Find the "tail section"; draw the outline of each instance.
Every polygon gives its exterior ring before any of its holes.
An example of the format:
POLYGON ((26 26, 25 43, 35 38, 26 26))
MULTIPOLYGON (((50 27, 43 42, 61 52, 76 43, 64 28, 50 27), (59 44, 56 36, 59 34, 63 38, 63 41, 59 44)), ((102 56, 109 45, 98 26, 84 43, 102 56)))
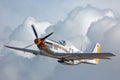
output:
POLYGON ((115 56, 114 54, 110 53, 104 53, 100 54, 101 52, 101 47, 100 43, 97 43, 95 46, 95 47, 92 54, 91 53, 91 57, 92 55, 96 55, 91 59, 85 59, 81 60, 82 63, 91 64, 97 65, 99 62, 101 57, 101 59, 110 59, 110 57, 115 56), (102 58, 102 56, 103 56, 103 57, 102 58))
MULTIPOLYGON (((95 53, 100 54, 101 50, 101 46, 100 43, 97 43, 93 51, 93 53, 95 53)), ((95 60, 94 58, 95 64, 98 64, 100 60, 101 59, 97 58, 95 60)))
MULTIPOLYGON (((100 59, 98 58, 94 59, 91 59, 83 60, 83 63, 90 64, 95 64, 95 65, 99 63, 100 59)), ((101 48, 100 43, 97 43, 95 46, 94 51, 93 49, 93 53, 97 54, 101 54, 100 53, 101 48)))
POLYGON ((93 51, 93 53, 100 53, 101 49, 101 47, 100 43, 97 43, 93 51))

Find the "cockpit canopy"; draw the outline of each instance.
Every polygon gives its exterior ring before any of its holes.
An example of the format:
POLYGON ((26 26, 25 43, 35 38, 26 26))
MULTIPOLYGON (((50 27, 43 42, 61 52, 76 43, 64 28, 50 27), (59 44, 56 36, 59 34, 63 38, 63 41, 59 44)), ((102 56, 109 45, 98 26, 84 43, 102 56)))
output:
POLYGON ((64 40, 60 40, 59 43, 64 46, 66 45, 66 41, 64 40))

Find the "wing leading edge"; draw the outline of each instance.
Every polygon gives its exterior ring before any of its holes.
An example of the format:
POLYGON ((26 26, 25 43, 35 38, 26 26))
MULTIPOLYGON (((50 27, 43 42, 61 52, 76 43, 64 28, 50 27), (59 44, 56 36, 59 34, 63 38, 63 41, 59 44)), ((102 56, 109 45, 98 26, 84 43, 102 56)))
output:
POLYGON ((5 44, 5 47, 17 50, 26 52, 33 53, 34 55, 38 55, 42 52, 36 50, 32 50, 23 48, 19 48, 10 46, 6 46, 5 44))

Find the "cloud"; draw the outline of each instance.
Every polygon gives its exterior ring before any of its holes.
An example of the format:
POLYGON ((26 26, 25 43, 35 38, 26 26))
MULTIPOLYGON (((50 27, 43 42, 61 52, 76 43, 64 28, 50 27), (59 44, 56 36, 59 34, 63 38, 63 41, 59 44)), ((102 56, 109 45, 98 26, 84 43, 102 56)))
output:
MULTIPOLYGON (((45 34, 46 27, 47 29, 51 24, 48 22, 39 22, 34 19, 35 18, 29 17, 24 21, 24 23, 20 25, 14 30, 10 36, 9 35, 10 40, 8 45, 12 45, 18 47, 24 47, 33 43, 34 43, 34 39, 36 38, 32 29, 31 25, 35 25, 34 26, 36 29, 37 33, 39 37, 43 34, 45 34)), ((19 52, 19 55, 24 55, 22 56, 29 57, 33 55, 29 54, 24 54, 23 52, 19 52)), ((38 49, 37 48, 35 45, 31 47, 34 49, 38 49)), ((16 53, 19 51, 15 51, 16 53)))
MULTIPOLYGON (((54 34, 53 39, 55 39, 59 40, 64 39, 69 41, 73 43, 76 47, 80 49, 83 48, 84 52, 86 50, 86 46, 87 48, 90 43, 89 34, 91 39, 92 35, 90 35, 95 33, 93 32, 92 34, 92 31, 94 31, 92 28, 91 32, 89 29, 88 31, 89 27, 91 30, 91 25, 92 25, 97 23, 98 21, 98 25, 104 23, 103 22, 102 19, 106 17, 112 18, 114 17, 114 13, 109 9, 106 9, 104 10, 93 7, 89 5, 86 7, 78 7, 74 9, 68 14, 67 18, 63 21, 61 21, 56 24, 52 26, 52 28, 50 27, 46 30, 49 30, 46 32, 54 31, 55 35, 54 34), (100 22, 101 19, 101 23, 100 22)), ((96 25, 95 26, 96 28, 96 25)))
MULTIPOLYGON (((40 36, 46 32, 49 33, 49 32, 54 31, 54 35, 50 38, 57 40, 65 39, 65 40, 69 41, 73 44, 78 48, 81 49, 81 47, 82 47, 84 51, 91 51, 91 49, 96 42, 100 42, 102 45, 102 51, 109 51, 114 53, 117 54, 120 52, 119 45, 119 41, 120 39, 119 34, 120 30, 119 25, 120 27, 119 21, 120 21, 116 16, 112 10, 108 9, 101 9, 93 7, 89 5, 90 6, 84 7, 78 7, 72 10, 68 15, 63 21, 60 21, 56 24, 52 25, 48 22, 39 22, 32 18, 31 17, 24 21, 24 23, 18 26, 12 33, 9 37, 10 39, 10 44, 21 47, 25 46, 30 43, 35 39, 35 37, 32 30, 30 26, 32 24, 34 24, 37 31, 39 35, 40 36)), ((116 79, 118 78, 120 73, 119 68, 119 56, 116 58, 110 61, 101 61, 103 62, 96 66, 81 65, 77 66, 66 66, 61 64, 57 64, 56 60, 50 58, 39 56, 31 58, 31 59, 19 56, 20 55, 12 54, 13 53, 17 53, 10 50, 4 48, 0 52, 6 54, 3 59, 0 60, 2 65, 0 65, 0 71, 1 71, 0 75, 0 79, 3 80, 19 80, 23 79, 36 80, 46 80, 50 79, 54 80, 58 79, 59 80, 64 80, 83 79, 91 79, 93 80, 97 78, 99 80, 104 79, 111 80, 116 79), (113 66, 117 64, 117 67, 113 66)), ((35 49, 35 45, 31 48, 35 49)))
POLYGON ((38 36, 41 36, 41 34, 45 34, 46 27, 47 29, 51 24, 48 22, 39 22, 34 19, 35 18, 30 17, 26 19, 23 24, 18 26, 13 32, 10 37, 11 40, 23 41, 24 43, 27 39, 27 41, 30 40, 34 40, 35 38, 35 36, 31 27, 32 23, 34 25, 38 34, 38 36), (29 36, 30 34, 30 38, 29 36))
MULTIPOLYGON (((54 73, 56 73, 52 79, 52 80, 56 80, 56 79, 60 80, 62 79, 66 80, 81 79, 86 79, 95 80, 96 78, 99 80, 104 79, 108 80, 116 79, 120 76, 117 75, 120 73, 119 68, 120 66, 119 61, 119 55, 118 53, 120 52, 119 45, 119 35, 120 31, 119 22, 120 21, 118 18, 111 9, 101 9, 93 7, 89 5, 89 6, 83 8, 79 7, 76 8, 70 12, 65 20, 59 22, 51 27, 48 28, 48 31, 53 31, 55 32, 55 36, 54 34, 53 38, 58 39, 64 39, 71 42, 80 49, 83 45, 83 50, 87 52, 88 52, 92 51, 93 47, 94 47, 95 43, 100 42, 102 46, 102 52, 111 52, 117 55, 118 55, 117 57, 110 61, 105 61, 103 60, 99 65, 95 66, 81 65, 73 67, 69 67, 64 65, 63 66, 59 64, 56 68, 54 73), (117 67, 113 67, 116 65, 117 65, 117 67), (92 73, 94 74, 91 74, 92 73), (113 74, 110 74, 111 73, 113 74), (110 77, 107 77, 108 76, 110 77)), ((47 78, 46 80, 48 80, 47 78)))
POLYGON ((103 43, 105 47, 105 49, 115 53, 117 55, 119 52, 120 54, 120 41, 119 43, 120 39, 120 35, 119 37, 120 29, 120 23, 119 22, 120 20, 119 19, 115 22, 117 22, 116 25, 115 25, 105 33, 103 40, 103 43))
MULTIPOLYGON (((4 48, 3 47, 0 51, 0 54, 4 56, 0 56, 0 71, 1 71, 0 75, 0 79, 3 80, 25 80, 23 79, 30 80, 42 80, 46 78, 46 77, 51 75, 51 77, 54 70, 55 65, 56 67, 56 63, 53 59, 45 57, 39 56, 33 57, 33 55, 29 53, 19 52, 21 51, 16 51, 4 48), (19 56, 20 55, 22 56, 19 56), (29 58, 26 58, 27 57, 29 58)), ((51 24, 48 22, 39 22, 33 18, 31 17, 29 17, 20 25, 15 29, 13 31, 11 34, 6 33, 4 34, 5 35, 10 38, 6 41, 3 42, 6 43, 8 45, 20 47, 24 47, 29 44, 33 42, 35 38, 35 34, 34 36, 31 26, 31 24, 35 24, 34 25, 37 31, 39 36, 46 33, 45 32, 46 28, 48 28, 51 24), (8 36, 6 35, 8 34, 8 36)), ((30 48, 33 49, 37 49, 36 46, 34 46, 30 48)), ((7 30, 7 26, 6 28, 3 30, 7 30)), ((4 38, 6 36, 4 36, 2 37, 4 38)), ((8 30, 9 31, 11 28, 8 30)))
MULTIPOLYGON (((94 23, 92 23, 88 31, 87 36, 89 39, 91 43, 91 46, 89 47, 91 47, 96 43, 98 42, 102 44, 102 46, 104 41, 102 40, 105 38, 105 34, 106 34, 108 30, 110 30, 118 23, 116 19, 115 18, 107 17, 109 16, 105 17, 101 19, 94 23)), ((114 44, 113 42, 112 44, 114 44)))

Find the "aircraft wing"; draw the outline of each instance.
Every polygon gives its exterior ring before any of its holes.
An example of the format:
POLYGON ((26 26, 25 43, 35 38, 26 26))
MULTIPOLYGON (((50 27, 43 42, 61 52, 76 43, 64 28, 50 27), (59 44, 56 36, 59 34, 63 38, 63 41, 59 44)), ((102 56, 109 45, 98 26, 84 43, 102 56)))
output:
MULTIPOLYGON (((68 60, 72 60, 85 59, 93 59, 97 58, 102 59, 110 59, 110 57, 115 56, 114 54, 110 53, 99 53, 101 54, 93 53, 53 53, 52 56, 53 54, 54 58, 61 59, 62 58, 68 60)), ((40 51, 27 49, 23 48, 19 48, 10 46, 5 46, 5 47, 17 50, 27 52, 35 54, 33 55, 39 55, 43 53, 40 51)), ((47 51, 48 51, 48 50, 47 49, 47 51)))
POLYGON ((32 50, 23 48, 19 48, 10 46, 6 46, 5 44, 5 47, 17 50, 26 52, 33 53, 34 55, 38 55, 42 52, 36 50, 32 50))
MULTIPOLYGON (((59 56, 61 56, 62 59, 63 58, 67 60, 72 60, 85 59, 93 59, 97 58, 102 59, 110 59, 110 57, 115 56, 114 54, 110 53, 99 53, 101 54, 93 53, 66 53, 68 54, 62 53, 64 54, 60 53, 55 53, 59 56)), ((60 57, 59 57, 59 58, 60 58, 60 57)))

